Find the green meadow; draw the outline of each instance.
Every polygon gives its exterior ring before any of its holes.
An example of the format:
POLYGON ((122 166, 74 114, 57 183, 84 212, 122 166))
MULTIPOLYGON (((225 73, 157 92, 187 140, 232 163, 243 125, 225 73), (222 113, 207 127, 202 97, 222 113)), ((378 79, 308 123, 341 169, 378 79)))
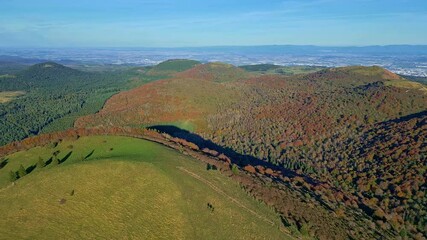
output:
POLYGON ((280 219, 274 211, 249 196, 234 182, 217 171, 206 171, 206 165, 197 160, 158 144, 143 140, 125 137, 107 136, 81 137, 74 141, 66 141, 15 153, 4 158, 0 172, 0 211, 3 215, 0 219, 0 236, 4 239, 78 239, 86 238, 99 239, 288 239, 287 235, 280 230, 280 219), (10 172, 18 172, 21 165, 29 172, 11 184, 10 172), (48 165, 42 167, 41 160, 48 165))

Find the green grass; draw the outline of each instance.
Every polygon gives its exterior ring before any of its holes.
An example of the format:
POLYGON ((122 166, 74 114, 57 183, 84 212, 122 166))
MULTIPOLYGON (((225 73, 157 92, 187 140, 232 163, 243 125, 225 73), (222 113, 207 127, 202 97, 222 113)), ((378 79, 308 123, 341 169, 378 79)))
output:
POLYGON ((200 62, 192 60, 180 59, 171 59, 173 60, 168 60, 161 63, 160 63, 149 70, 148 73, 150 75, 158 75, 167 76, 175 73, 184 71, 190 69, 199 64, 200 64, 200 62))
POLYGON ((5 103, 12 101, 16 98, 25 94, 25 92, 21 91, 3 91, 5 92, 0 92, 0 104, 5 103))
POLYGON ((386 81, 384 85, 397 87, 399 88, 414 89, 420 90, 427 94, 427 87, 421 83, 404 79, 400 80, 386 81))
POLYGON ((0 221, 0 236, 7 239, 85 239, 129 239, 287 239, 279 229, 280 220, 272 210, 249 197, 235 182, 216 171, 206 171, 206 166, 200 162, 161 145, 142 140, 124 137, 98 136, 96 137, 84 137, 72 142, 66 140, 55 147, 38 147, 7 156, 8 164, 0 170, 0 210, 2 214, 0 221), (37 162, 39 156, 45 159, 51 158, 52 152, 60 150, 59 159, 72 151, 70 157, 60 165, 55 166, 49 165, 41 169, 37 169, 20 179, 13 185, 8 181, 7 176, 10 170, 17 170, 21 164, 27 167, 37 162), (208 185, 206 181, 218 187, 223 193, 216 191, 208 185), (208 202, 216 208, 212 213, 207 207, 208 202), (197 174, 203 181, 192 176, 189 172, 197 174), (80 160, 93 151, 92 155, 85 160, 80 160), (238 203, 231 201, 229 197, 236 199, 238 203), (65 203, 61 204, 60 199, 65 199, 65 203), (69 194, 74 190, 74 195, 69 194))
POLYGON ((252 72, 262 74, 278 74, 290 76, 300 74, 306 74, 316 72, 325 69, 325 67, 317 66, 284 66, 269 64, 258 64, 254 65, 249 65, 241 66, 239 67, 249 72, 252 72))
POLYGON ((5 75, 0 75, 0 79, 12 79, 17 77, 15 75, 7 74, 3 74, 5 75))

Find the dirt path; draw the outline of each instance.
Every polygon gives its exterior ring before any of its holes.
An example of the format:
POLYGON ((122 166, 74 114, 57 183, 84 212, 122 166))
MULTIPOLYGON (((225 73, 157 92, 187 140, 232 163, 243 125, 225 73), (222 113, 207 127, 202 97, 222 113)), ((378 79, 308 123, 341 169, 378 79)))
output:
MULTIPOLYGON (((268 223, 273 226, 277 225, 277 224, 270 220, 260 215, 256 212, 249 208, 244 205, 236 199, 230 196, 223 191, 212 183, 198 175, 188 170, 183 167, 176 167, 180 170, 188 174, 198 180, 206 184, 207 185, 216 192, 225 197, 238 206, 244 209, 256 217, 268 223)), ((292 236, 291 236, 289 231, 281 226, 279 226, 280 231, 292 239, 296 239, 292 236)))

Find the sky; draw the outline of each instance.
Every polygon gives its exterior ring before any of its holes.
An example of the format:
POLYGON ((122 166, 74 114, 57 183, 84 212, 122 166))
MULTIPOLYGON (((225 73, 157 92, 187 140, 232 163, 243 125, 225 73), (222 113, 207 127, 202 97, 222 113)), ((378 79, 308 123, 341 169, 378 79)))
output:
POLYGON ((0 0, 0 47, 188 47, 205 46, 282 45, 356 46, 402 44, 427 44, 427 0, 210 0, 45 0, 0 0))

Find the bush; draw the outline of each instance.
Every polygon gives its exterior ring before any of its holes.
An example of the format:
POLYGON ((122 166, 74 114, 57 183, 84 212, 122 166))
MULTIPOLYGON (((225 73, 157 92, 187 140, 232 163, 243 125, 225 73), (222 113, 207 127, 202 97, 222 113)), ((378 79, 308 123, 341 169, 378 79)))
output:
POLYGON ((403 238, 407 236, 408 234, 407 235, 407 231, 404 227, 399 233, 399 235, 403 238))
POLYGON ((302 224, 300 229, 300 233, 305 236, 308 236, 309 234, 309 228, 308 224, 302 224))
POLYGON ((231 169, 233 174, 236 175, 239 173, 239 170, 237 165, 236 164, 232 164, 232 165, 231 169))

